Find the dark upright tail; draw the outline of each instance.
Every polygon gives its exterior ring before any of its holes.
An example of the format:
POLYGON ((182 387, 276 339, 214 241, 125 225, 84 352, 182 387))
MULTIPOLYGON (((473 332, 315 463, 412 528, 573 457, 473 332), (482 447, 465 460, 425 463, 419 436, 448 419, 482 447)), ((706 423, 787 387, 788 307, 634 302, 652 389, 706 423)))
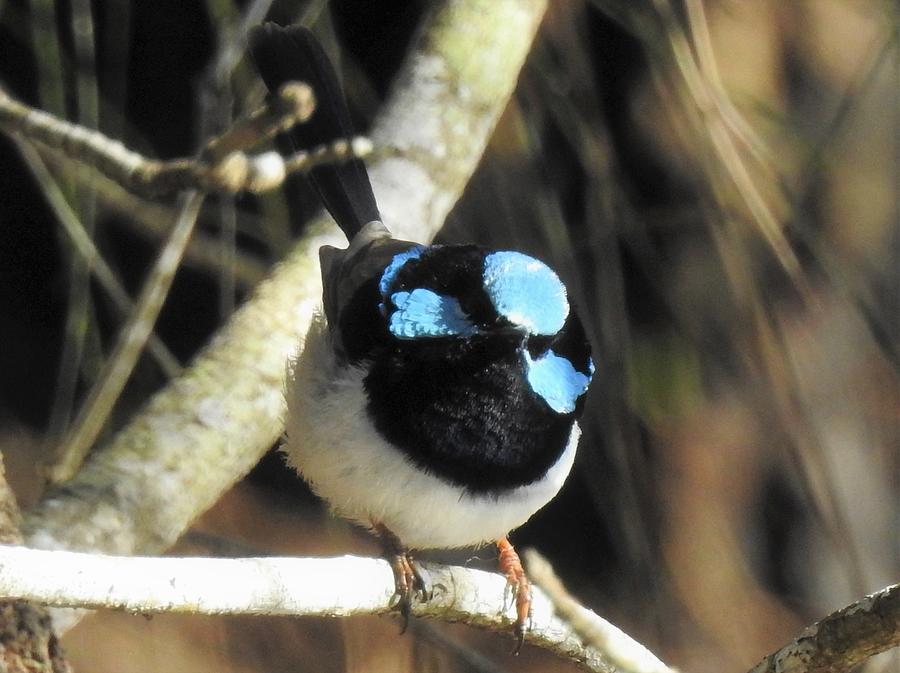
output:
MULTIPOLYGON (((250 36, 250 50, 257 67, 268 89, 273 92, 286 82, 296 80, 306 82, 313 88, 316 98, 316 107, 312 116, 307 122, 296 125, 287 135, 294 150, 307 149, 353 135, 349 112, 335 71, 320 44, 310 31, 301 26, 283 27, 268 23, 251 30, 250 36)), ((349 240, 368 222, 381 219, 364 163, 358 158, 338 164, 327 164, 312 169, 311 177, 325 205, 349 240)))

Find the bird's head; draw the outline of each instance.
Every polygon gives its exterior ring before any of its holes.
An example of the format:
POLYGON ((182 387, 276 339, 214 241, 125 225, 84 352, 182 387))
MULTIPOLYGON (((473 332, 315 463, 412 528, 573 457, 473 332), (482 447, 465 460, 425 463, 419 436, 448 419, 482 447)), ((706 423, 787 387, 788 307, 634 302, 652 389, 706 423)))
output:
POLYGON ((500 341, 508 343, 517 350, 529 385, 556 413, 567 414, 575 411, 588 387, 594 368, 582 325, 569 303, 565 287, 556 273, 540 260, 519 252, 490 250, 475 246, 415 246, 393 256, 379 279, 380 309, 391 337, 404 342, 414 340, 436 353, 444 345, 474 349, 500 341))

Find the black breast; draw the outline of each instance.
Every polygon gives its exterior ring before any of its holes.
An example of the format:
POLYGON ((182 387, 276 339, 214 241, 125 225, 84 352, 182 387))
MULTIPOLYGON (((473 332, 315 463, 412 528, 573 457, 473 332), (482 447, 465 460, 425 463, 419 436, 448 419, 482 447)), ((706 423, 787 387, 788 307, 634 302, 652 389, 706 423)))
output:
POLYGON ((398 343, 375 359, 365 380, 370 416, 380 433, 405 452, 412 461, 432 473, 476 493, 498 492, 530 483, 541 478, 564 450, 574 421, 574 414, 556 414, 528 387, 515 338, 477 335, 466 339, 441 338, 428 341, 415 340, 398 343))

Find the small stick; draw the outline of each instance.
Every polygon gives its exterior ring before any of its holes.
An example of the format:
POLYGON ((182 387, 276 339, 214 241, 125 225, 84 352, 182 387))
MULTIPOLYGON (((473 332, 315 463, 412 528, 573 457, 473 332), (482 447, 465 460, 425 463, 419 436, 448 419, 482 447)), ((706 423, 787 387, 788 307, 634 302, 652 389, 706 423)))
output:
POLYGON ((372 143, 363 138, 345 139, 285 158, 274 151, 251 156, 242 150, 258 144, 310 117, 316 104, 310 87, 300 82, 288 82, 265 105, 244 120, 238 122, 222 135, 209 141, 197 159, 184 158, 162 161, 147 158, 102 134, 25 105, 0 88, 0 128, 18 134, 94 167, 132 192, 149 197, 192 189, 205 192, 237 193, 243 191, 258 193, 275 189, 282 184, 287 174, 297 171, 307 171, 318 164, 362 157, 372 152, 372 143))
POLYGON ((619 671, 623 673, 675 673, 673 669, 667 666, 644 646, 630 637, 619 629, 579 603, 567 591, 547 560, 534 549, 528 549, 523 554, 529 574, 533 582, 543 590, 553 605, 558 617, 570 626, 582 639, 585 644, 596 650, 619 671))

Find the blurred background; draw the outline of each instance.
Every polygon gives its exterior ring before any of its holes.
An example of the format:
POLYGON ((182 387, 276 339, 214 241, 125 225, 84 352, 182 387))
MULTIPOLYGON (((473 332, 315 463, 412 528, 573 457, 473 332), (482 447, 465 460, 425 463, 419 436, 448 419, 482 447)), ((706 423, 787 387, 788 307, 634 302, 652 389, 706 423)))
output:
MULTIPOLYGON (((900 12, 891 0, 556 0, 550 7, 511 102, 474 177, 439 239, 518 248, 542 258, 559 270, 590 331, 597 371, 582 424, 585 431, 576 468, 559 497, 512 537, 517 546, 539 548, 578 598, 685 672, 741 672, 793 638, 804 625, 900 578, 898 410, 898 161, 900 157, 900 12)), ((182 1, 0 0, 0 81, 12 94, 34 106, 98 129, 151 157, 185 157, 261 99, 262 91, 242 53, 240 22, 268 19, 313 25, 342 71, 357 126, 364 131, 374 118, 430 2, 424 0, 182 1)), ((104 289, 89 277, 47 201, 48 182, 57 183, 124 287, 134 296, 172 222, 173 200, 143 201, 101 182, 91 192, 76 178, 83 169, 59 159, 37 174, 6 135, 0 137, 0 448, 23 509, 41 497, 42 467, 98 375, 122 322, 104 289)), ((87 618, 63 639, 74 667, 82 671, 396 671, 400 659, 423 671, 569 671, 575 667, 531 648, 512 660, 508 640, 458 626, 418 623, 401 639, 395 620, 144 617, 106 613, 87 618)), ((177 360, 185 365, 287 250, 318 203, 298 177, 282 193, 208 201, 156 329, 177 360)), ((365 533, 333 519, 274 451, 195 525, 172 553, 219 555, 378 553, 365 533)), ((156 360, 144 355, 119 401, 108 434, 168 379, 156 360)), ((492 569, 492 549, 434 557, 492 569)), ((868 662, 866 672, 895 671, 900 659, 889 653, 868 662)))

